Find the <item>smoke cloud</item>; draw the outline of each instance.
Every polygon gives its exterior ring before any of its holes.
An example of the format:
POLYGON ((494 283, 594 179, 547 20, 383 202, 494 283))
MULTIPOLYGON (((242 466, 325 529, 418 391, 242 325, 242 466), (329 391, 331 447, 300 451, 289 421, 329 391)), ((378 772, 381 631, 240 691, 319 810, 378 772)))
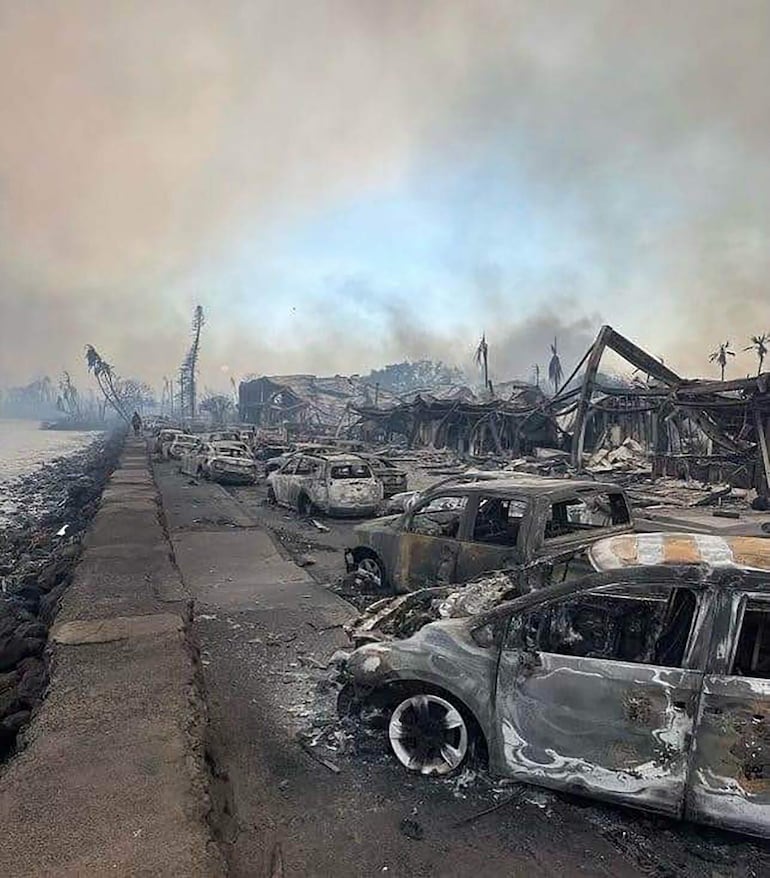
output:
MULTIPOLYGON (((751 334, 770 330, 767 287, 770 225, 769 105, 770 55, 766 50, 770 6, 754 2, 537 2, 358 0, 259 2, 40 0, 34 4, 4 3, 0 18, 0 385, 72 366, 90 341, 126 372, 154 381, 173 372, 183 355, 191 310, 200 300, 210 314, 204 343, 203 382, 221 383, 224 372, 363 371, 387 361, 426 355, 466 364, 483 329, 490 339, 493 371, 501 379, 545 366, 549 342, 558 334, 565 370, 580 356, 604 319, 686 374, 705 374, 709 350, 728 338, 739 351, 751 334), (411 187, 428 168, 450 174, 470 166, 482 169, 457 232, 465 278, 447 297, 445 322, 427 317, 413 290, 390 289, 379 271, 353 281, 370 306, 365 320, 341 298, 326 308, 303 308, 287 334, 269 322, 276 295, 255 281, 238 290, 210 284, 244 241, 267 247, 293 227, 343 199, 411 187), (540 246, 562 273, 515 268, 515 259, 496 260, 486 245, 484 212, 474 205, 495 198, 516 217, 523 185, 531 212, 520 220, 543 228, 540 246), (266 318, 247 328, 235 299, 266 318)), ((458 275, 450 256, 434 269, 437 286, 458 275)), ((736 375, 754 368, 749 354, 736 358, 736 375)))

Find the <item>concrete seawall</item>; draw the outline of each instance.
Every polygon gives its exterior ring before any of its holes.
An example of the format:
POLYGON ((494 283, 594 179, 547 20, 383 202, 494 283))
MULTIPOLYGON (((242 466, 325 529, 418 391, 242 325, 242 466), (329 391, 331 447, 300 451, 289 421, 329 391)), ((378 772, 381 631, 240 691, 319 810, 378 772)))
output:
POLYGON ((103 495, 101 504, 84 544, 85 548, 50 635, 51 678, 47 697, 26 735, 26 747, 0 774, 0 876, 151 875, 222 875, 222 862, 207 825, 209 806, 203 748, 205 708, 200 696, 194 652, 186 636, 191 604, 174 564, 143 442, 129 441, 103 495))

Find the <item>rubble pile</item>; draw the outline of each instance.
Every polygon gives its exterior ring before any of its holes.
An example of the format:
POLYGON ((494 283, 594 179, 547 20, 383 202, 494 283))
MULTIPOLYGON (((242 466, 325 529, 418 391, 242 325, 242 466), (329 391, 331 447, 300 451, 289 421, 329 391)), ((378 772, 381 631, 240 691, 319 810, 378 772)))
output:
POLYGON ((47 671, 44 656, 48 630, 80 552, 80 542, 97 508, 104 485, 115 465, 123 437, 114 436, 98 440, 82 452, 57 460, 31 475, 10 485, 9 489, 16 510, 0 532, 0 759, 7 757, 14 747, 18 733, 28 722, 32 713, 39 703, 47 682, 47 671))

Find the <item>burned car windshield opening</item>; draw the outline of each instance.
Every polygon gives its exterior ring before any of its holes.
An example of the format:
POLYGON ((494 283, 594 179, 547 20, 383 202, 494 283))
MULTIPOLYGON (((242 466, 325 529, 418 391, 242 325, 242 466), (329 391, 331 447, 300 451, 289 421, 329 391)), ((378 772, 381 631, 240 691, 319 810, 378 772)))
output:
POLYGON ((454 538, 458 535, 461 518, 467 504, 467 497, 460 497, 449 496, 435 498, 426 506, 415 511, 408 528, 410 532, 429 536, 454 538))
POLYGON ((748 600, 744 611, 739 636, 731 673, 734 675, 745 676, 763 679, 770 679, 770 601, 748 600))
POLYGON ((630 516, 625 498, 621 493, 598 493, 576 498, 572 498, 553 503, 546 523, 545 538, 552 539, 584 531, 628 524, 630 520, 630 516))
POLYGON ((332 480, 363 479, 368 479, 372 477, 371 471, 368 464, 351 462, 343 464, 335 464, 330 467, 330 476, 332 480))
POLYGON ((692 589, 662 586, 653 590, 648 586, 633 588, 623 587, 616 590, 597 590, 551 603, 512 617, 506 643, 509 648, 560 655, 602 659, 675 668, 681 667, 698 605, 697 595, 692 589))

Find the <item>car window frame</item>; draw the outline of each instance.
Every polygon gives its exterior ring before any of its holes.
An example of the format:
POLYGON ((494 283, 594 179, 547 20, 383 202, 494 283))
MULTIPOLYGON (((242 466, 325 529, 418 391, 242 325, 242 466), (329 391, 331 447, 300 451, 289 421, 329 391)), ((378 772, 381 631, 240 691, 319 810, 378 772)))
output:
POLYGON ((457 536, 453 537, 436 536, 432 537, 426 534, 417 534, 426 538, 449 539, 457 541, 466 541, 463 535, 467 532, 468 515, 471 504, 473 498, 465 492, 451 491, 442 492, 428 496, 423 496, 420 501, 411 509, 404 513, 403 532, 408 533, 417 533, 410 528, 415 515, 435 501, 443 497, 457 497, 466 501, 465 506, 461 509, 460 521, 457 536))
POLYGON ((575 491, 567 495, 555 497, 546 496, 542 498, 541 507, 539 511, 540 527, 538 536, 539 548, 549 548, 585 542, 592 539, 592 535, 600 532, 607 535, 620 531, 626 531, 633 526, 633 521, 630 504, 626 495, 622 490, 592 490, 575 491), (546 537, 545 530, 553 505, 557 503, 568 503, 573 499, 584 503, 587 496, 595 496, 603 493, 608 495, 616 494, 622 497, 628 514, 628 521, 623 524, 612 524, 602 527, 579 530, 553 537, 546 537))
MULTIPOLYGON (((544 607, 588 595, 619 588, 636 589, 665 586, 671 589, 684 588, 695 593, 697 602, 686 644, 683 653, 682 663, 679 668, 628 661, 622 659, 598 657, 583 657, 589 660, 615 663, 631 666, 635 665, 674 670, 691 670, 708 673, 709 644, 713 619, 713 590, 696 581, 688 580, 674 580, 659 576, 648 581, 629 581, 619 577, 616 582, 606 582, 577 590, 573 593, 549 596, 540 601, 509 613, 503 622, 499 651, 511 652, 522 650, 522 646, 509 646, 508 641, 512 622, 515 616, 536 611, 544 607)), ((538 650, 536 654, 572 658, 563 654, 538 650)), ((494 623, 494 619, 488 619, 487 624, 494 623)), ((732 634, 736 646, 738 640, 732 634)))
POLYGON ((752 590, 748 588, 738 588, 728 593, 723 611, 728 614, 728 653, 723 657, 715 656, 716 663, 722 666, 715 668, 713 672, 720 676, 742 680, 757 680, 764 681, 770 684, 770 677, 752 677, 734 673, 734 665, 746 610, 747 606, 750 601, 767 604, 770 611, 770 592, 752 590))
POLYGON ((534 507, 534 502, 532 497, 524 494, 498 495, 485 494, 482 490, 471 495, 465 511, 468 515, 467 532, 467 537, 464 541, 468 542, 475 546, 480 546, 503 551, 516 549, 523 554, 527 543, 529 525, 534 507), (477 541, 473 539, 478 512, 482 499, 490 499, 494 496, 505 501, 510 500, 526 503, 526 512, 522 517, 516 544, 515 546, 477 541))

